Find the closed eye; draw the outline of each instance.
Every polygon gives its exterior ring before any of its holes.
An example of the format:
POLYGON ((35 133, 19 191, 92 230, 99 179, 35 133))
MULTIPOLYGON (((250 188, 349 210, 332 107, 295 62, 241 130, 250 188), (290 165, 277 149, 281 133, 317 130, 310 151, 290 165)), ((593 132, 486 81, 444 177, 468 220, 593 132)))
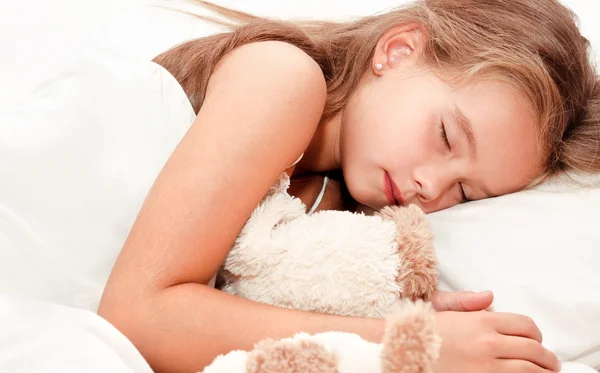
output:
POLYGON ((440 122, 440 135, 446 146, 448 150, 451 150, 451 148, 447 135, 444 123, 443 122, 440 122))
MULTIPOLYGON (((451 150, 451 146, 448 139, 444 123, 441 120, 440 125, 440 135, 444 143, 448 150, 451 150)), ((459 190, 461 198, 461 203, 468 202, 469 200, 465 193, 462 183, 457 183, 459 190)))

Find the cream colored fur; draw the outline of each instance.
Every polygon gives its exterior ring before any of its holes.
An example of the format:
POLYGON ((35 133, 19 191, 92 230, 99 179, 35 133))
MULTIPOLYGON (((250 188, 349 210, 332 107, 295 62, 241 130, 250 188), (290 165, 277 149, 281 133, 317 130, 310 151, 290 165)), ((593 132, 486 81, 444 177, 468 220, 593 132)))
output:
POLYGON ((280 180, 257 207, 242 230, 220 273, 220 287, 223 291, 260 302, 297 309, 342 315, 381 317, 388 313, 399 298, 428 298, 437 283, 436 261, 433 249, 433 237, 422 212, 416 207, 385 209, 378 215, 371 216, 343 211, 321 211, 311 215, 306 214, 306 207, 299 199, 291 197, 286 191, 290 180, 283 174, 280 180))

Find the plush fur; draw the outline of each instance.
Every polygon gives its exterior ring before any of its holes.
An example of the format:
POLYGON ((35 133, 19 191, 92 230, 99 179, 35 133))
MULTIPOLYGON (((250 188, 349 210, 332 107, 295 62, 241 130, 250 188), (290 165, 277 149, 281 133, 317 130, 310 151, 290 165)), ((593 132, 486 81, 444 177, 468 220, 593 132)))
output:
POLYGON ((296 309, 325 313, 366 317, 382 317, 391 311, 395 301, 401 298, 428 299, 437 285, 436 259, 433 247, 433 238, 430 227, 421 210, 415 206, 386 208, 373 216, 343 211, 322 211, 307 216, 305 204, 286 193, 290 180, 283 175, 279 183, 275 185, 252 214, 232 248, 219 275, 218 285, 223 291, 260 302, 296 309))
POLYGON ((435 313, 427 302, 437 285, 436 259, 430 227, 421 210, 415 206, 386 208, 373 215, 340 211, 321 211, 311 215, 306 215, 306 206, 298 199, 288 195, 289 179, 284 173, 252 214, 243 228, 218 275, 217 286, 226 292, 256 301, 295 309, 341 315, 382 318, 387 316, 385 336, 382 343, 369 343, 355 334, 334 332, 311 335, 303 333, 278 341, 267 340, 258 343, 251 352, 234 351, 215 360, 203 373, 261 373, 340 372, 429 373, 438 353, 440 342, 434 327, 435 313))

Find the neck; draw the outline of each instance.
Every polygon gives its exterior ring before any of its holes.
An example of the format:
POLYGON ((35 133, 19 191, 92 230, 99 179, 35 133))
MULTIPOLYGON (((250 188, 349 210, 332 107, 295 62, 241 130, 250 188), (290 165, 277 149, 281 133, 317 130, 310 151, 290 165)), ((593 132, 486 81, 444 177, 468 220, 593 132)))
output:
POLYGON ((320 123, 309 145, 305 151, 302 159, 297 166, 298 173, 325 172, 341 169, 339 145, 340 133, 342 120, 343 110, 328 120, 320 123))

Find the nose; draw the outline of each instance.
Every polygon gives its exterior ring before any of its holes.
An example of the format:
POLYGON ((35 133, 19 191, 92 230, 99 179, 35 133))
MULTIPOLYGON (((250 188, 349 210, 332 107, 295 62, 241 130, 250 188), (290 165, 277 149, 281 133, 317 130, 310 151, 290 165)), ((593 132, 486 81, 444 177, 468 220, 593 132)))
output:
POLYGON ((435 201, 446 191, 450 189, 454 182, 454 178, 450 170, 446 167, 441 167, 426 166, 416 169, 413 173, 413 178, 417 196, 422 203, 429 203, 435 201))

